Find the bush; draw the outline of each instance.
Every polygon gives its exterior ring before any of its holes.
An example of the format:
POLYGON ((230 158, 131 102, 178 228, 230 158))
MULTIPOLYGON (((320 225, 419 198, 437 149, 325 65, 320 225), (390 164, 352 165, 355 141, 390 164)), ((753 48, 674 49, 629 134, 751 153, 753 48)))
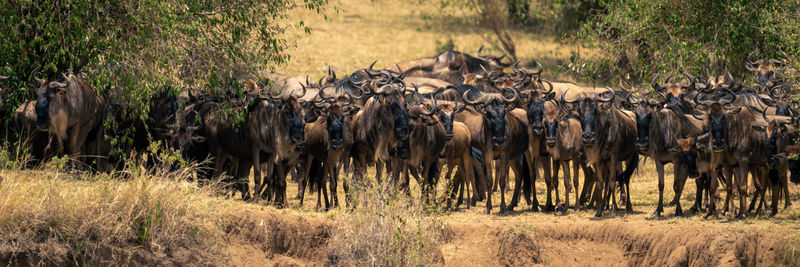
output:
POLYGON ((300 3, 290 0, 267 1, 263 0, 152 0, 136 1, 114 0, 50 0, 46 1, 11 0, 0 3, 0 55, 0 75, 12 75, 4 83, 9 89, 1 95, 6 104, 1 108, 7 115, 24 100, 33 99, 38 83, 35 78, 49 78, 68 70, 87 74, 89 82, 101 91, 111 89, 116 92, 109 95, 123 105, 133 118, 146 117, 150 97, 159 89, 192 87, 211 89, 235 85, 238 79, 286 62, 290 56, 283 51, 291 45, 279 36, 289 27, 302 27, 309 31, 302 21, 297 24, 283 22, 289 9, 304 8, 322 13, 327 0, 305 0, 300 3))
POLYGON ((412 201, 407 197, 391 197, 377 189, 371 188, 358 191, 358 208, 344 215, 342 219, 338 221, 334 234, 328 242, 328 260, 326 265, 335 266, 343 265, 350 266, 421 266, 440 265, 444 263, 444 259, 441 250, 440 244, 451 236, 445 227, 442 219, 419 206, 407 205, 412 201))
POLYGON ((726 67, 735 74, 745 74, 743 61, 750 52, 757 50, 760 56, 779 58, 781 49, 791 55, 800 52, 800 22, 796 18, 800 5, 796 0, 749 1, 709 1, 663 0, 650 1, 616 0, 601 3, 600 12, 584 24, 578 35, 578 39, 601 52, 600 58, 582 59, 578 62, 590 66, 582 68, 587 72, 579 73, 592 79, 608 81, 619 76, 628 76, 635 81, 643 81, 659 72, 673 72, 705 73, 705 69, 720 71, 726 67))

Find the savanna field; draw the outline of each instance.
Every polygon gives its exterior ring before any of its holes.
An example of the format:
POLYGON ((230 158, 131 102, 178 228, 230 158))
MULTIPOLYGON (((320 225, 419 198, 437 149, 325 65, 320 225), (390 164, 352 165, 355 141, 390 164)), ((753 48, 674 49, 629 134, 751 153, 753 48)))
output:
MULTIPOLYGON (((307 192, 302 206, 297 198, 298 184, 289 177, 286 207, 279 209, 267 203, 242 202, 238 197, 226 198, 221 194, 223 185, 214 183, 199 188, 194 181, 195 169, 147 169, 131 162, 122 170, 105 174, 63 168, 64 160, 58 158, 31 169, 21 167, 23 159, 7 152, 0 155, 4 168, 0 174, 0 265, 150 265, 301 266, 316 265, 373 266, 498 266, 800 266, 800 185, 789 183, 791 206, 770 217, 766 211, 740 220, 724 214, 708 218, 688 211, 694 203, 696 188, 694 179, 687 180, 680 202, 685 216, 675 217, 675 205, 666 205, 661 218, 651 218, 658 201, 657 175, 652 160, 643 157, 632 177, 630 187, 634 212, 611 211, 601 218, 594 218, 595 209, 562 212, 531 212, 525 200, 506 215, 497 215, 500 194, 493 193, 493 214, 486 215, 483 201, 467 210, 463 204, 455 211, 444 210, 447 181, 437 183, 437 197, 430 205, 421 202, 419 185, 411 178, 411 197, 388 195, 381 186, 359 189, 360 205, 355 209, 346 208, 341 185, 338 194, 341 205, 328 211, 316 211, 317 193, 307 192)), ((344 76, 377 60, 376 69, 388 68, 401 61, 436 55, 450 41, 456 50, 475 54, 482 45, 485 53, 500 54, 491 44, 495 37, 469 19, 478 16, 471 9, 440 9, 440 2, 412 1, 370 1, 340 0, 330 8, 327 19, 310 10, 294 10, 281 20, 302 21, 312 30, 292 29, 282 34, 294 46, 285 51, 292 56, 286 64, 275 67, 275 71, 317 81, 331 69, 344 76)), ((525 67, 535 70, 534 59, 544 65, 543 77, 554 80, 571 78, 559 69, 576 55, 595 57, 599 52, 550 33, 509 29, 515 41, 517 57, 525 67)), ((666 166, 664 203, 674 198, 672 165, 666 166)), ((538 201, 544 205, 547 186, 540 177, 536 182, 538 201)), ((368 177, 375 178, 375 167, 369 167, 368 177)), ((563 180, 557 191, 564 200, 563 180)), ((506 191, 506 201, 510 200, 514 190, 506 191)), ((574 205, 575 188, 569 197, 574 205)), ((4 150, 18 149, 13 144, 4 150)))

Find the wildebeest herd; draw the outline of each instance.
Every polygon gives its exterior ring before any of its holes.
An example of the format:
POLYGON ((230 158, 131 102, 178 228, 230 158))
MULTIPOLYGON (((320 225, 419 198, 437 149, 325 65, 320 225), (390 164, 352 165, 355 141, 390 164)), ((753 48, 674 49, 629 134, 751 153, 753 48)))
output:
POLYGON ((59 154, 71 155, 92 168, 103 171, 119 168, 121 157, 115 156, 105 136, 121 129, 135 129, 132 143, 121 152, 131 154, 145 151, 152 142, 160 141, 179 151, 186 160, 202 162, 198 182, 223 178, 231 195, 240 194, 244 200, 264 200, 279 206, 286 205, 287 178, 290 173, 299 184, 298 197, 302 204, 305 189, 318 191, 317 208, 337 206, 340 176, 348 205, 354 205, 354 186, 379 186, 410 195, 410 175, 418 182, 423 201, 438 201, 436 187, 445 169, 447 209, 485 201, 487 214, 492 211, 492 192, 500 191, 500 214, 515 208, 523 197, 533 210, 596 209, 596 217, 611 209, 617 210, 616 195, 628 211, 632 211, 630 180, 642 156, 652 159, 658 174, 659 201, 653 216, 663 213, 664 164, 673 163, 676 215, 682 215, 681 196, 687 178, 696 179, 697 193, 692 211, 715 215, 720 185, 726 192, 722 211, 741 217, 763 208, 774 215, 781 200, 789 207, 788 181, 800 182, 800 170, 796 107, 784 60, 767 59, 753 60, 753 53, 745 60, 746 68, 756 74, 756 84, 746 85, 726 71, 721 75, 669 75, 652 77, 650 96, 635 88, 597 88, 564 81, 549 81, 542 78, 542 67, 537 62, 535 71, 519 68, 518 63, 503 62, 504 56, 483 55, 479 49, 477 56, 449 50, 432 57, 400 62, 387 69, 374 70, 375 63, 338 79, 332 69, 316 83, 280 73, 245 81, 244 93, 219 92, 191 89, 157 94, 151 98, 146 120, 132 120, 121 115, 113 97, 100 95, 77 75, 68 73, 40 82, 37 99, 21 105, 14 114, 17 127, 32 141, 33 154, 40 159, 59 154), (537 201, 535 182, 541 174, 547 187, 544 206, 537 201), (505 198, 510 170, 514 170, 514 193, 508 204, 505 198), (559 177, 563 178, 564 202, 559 197, 559 177), (369 166, 375 166, 375 178, 366 176, 369 166), (583 187, 579 189, 579 171, 583 171, 583 187), (770 207, 765 204, 768 190, 771 194, 770 207), (746 209, 746 197, 753 197, 746 209), (738 213, 733 198, 738 197, 738 213), (249 185, 251 170, 254 186, 249 185), (574 201, 569 200, 574 188, 574 201))

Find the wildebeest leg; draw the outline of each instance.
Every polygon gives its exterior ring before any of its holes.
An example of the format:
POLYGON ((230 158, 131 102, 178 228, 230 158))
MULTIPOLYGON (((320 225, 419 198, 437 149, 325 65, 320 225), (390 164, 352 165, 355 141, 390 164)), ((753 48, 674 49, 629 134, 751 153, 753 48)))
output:
POLYGON ((674 188, 676 203, 675 202, 676 207, 675 216, 679 217, 683 216, 682 209, 680 202, 680 200, 685 183, 688 176, 688 170, 685 165, 680 163, 676 163, 678 164, 674 164, 675 168, 674 173, 674 184, 675 188, 674 188))
POLYGON ((248 186, 248 181, 250 169, 253 163, 245 159, 239 159, 238 162, 238 167, 235 173, 235 177, 233 182, 234 184, 234 188, 241 193, 242 200, 247 200, 251 199, 251 198, 248 186))
MULTIPOLYGON (((462 157, 461 162, 462 164, 460 168, 460 172, 463 173, 462 178, 464 182, 464 187, 466 187, 466 193, 467 199, 470 195, 469 184, 471 181, 472 185, 473 193, 477 187, 477 182, 474 175, 471 156, 470 156, 469 152, 465 152, 465 153, 462 157)), ((467 205, 467 209, 471 208, 472 201, 468 199, 466 204, 467 205)))
POLYGON ((382 176, 384 167, 384 162, 380 160, 378 160, 375 164, 376 171, 376 175, 375 179, 379 187, 383 186, 382 180, 382 176))
POLYGON ((400 177, 402 169, 402 164, 400 164, 399 159, 392 159, 395 163, 390 165, 392 165, 391 174, 392 185, 390 188, 393 190, 390 192, 398 192, 403 188, 403 184, 400 177))
POLYGON ((747 191, 748 175, 749 171, 748 171, 747 167, 750 163, 745 159, 741 159, 737 170, 735 183, 739 193, 739 213, 736 218, 743 218, 747 216, 746 203, 747 191))
MULTIPOLYGON (((262 190, 264 182, 262 179, 262 166, 260 158, 260 149, 255 148, 251 150, 251 156, 253 164, 253 177, 255 185, 254 186, 254 201, 264 197, 262 194, 262 190)), ((272 161, 268 162, 271 163, 272 161)))
POLYGON ((778 172, 778 181, 774 181, 770 178, 772 194, 771 208, 770 215, 771 217, 777 214, 778 210, 778 205, 780 200, 780 196, 783 192, 782 186, 783 188, 784 174, 782 174, 786 172, 780 171, 780 165, 776 171, 778 172))
POLYGON ((651 216, 651 218, 660 217, 663 210, 663 204, 664 184, 665 186, 664 177, 664 167, 663 163, 659 162, 658 160, 654 160, 655 165, 658 178, 658 183, 659 197, 657 207, 655 211, 651 216))
POLYGON ((598 185, 597 186, 596 192, 599 192, 598 196, 595 202, 597 213, 596 211, 595 217, 602 217, 603 210, 608 207, 608 203, 605 201, 610 198, 608 195, 609 190, 607 189, 608 185, 607 179, 608 173, 607 167, 605 163, 598 163, 596 168, 598 185))
POLYGON ((581 164, 580 162, 579 164, 579 160, 577 157, 573 157, 572 162, 573 170, 572 175, 572 180, 573 184, 570 188, 574 188, 576 194, 575 197, 575 204, 574 209, 577 211, 581 209, 580 193, 579 186, 579 168, 581 164))
POLYGON ((562 210, 563 212, 567 212, 568 209, 570 205, 569 195, 570 195, 572 188, 571 180, 570 175, 570 166, 569 161, 562 161, 561 165, 563 166, 564 178, 565 197, 565 201, 562 210))
POLYGON ((544 180, 546 184, 547 192, 546 199, 546 203, 544 209, 546 211, 553 211, 554 207, 552 201, 552 192, 553 188, 552 177, 551 165, 550 158, 543 157, 536 161, 538 161, 541 163, 543 172, 544 180))
POLYGON ((519 201, 520 194, 522 190, 523 184, 524 184, 523 179, 526 179, 526 177, 523 177, 520 172, 515 171, 516 174, 515 177, 514 191, 513 192, 511 201, 510 201, 508 207, 507 205, 508 210, 513 211, 514 207, 515 208, 519 201))
MULTIPOLYGON (((493 156, 491 152, 487 153, 484 153, 484 169, 487 173, 486 177, 487 181, 487 185, 493 183, 491 182, 492 178, 492 171, 493 169, 491 164, 493 160, 493 156)), ((492 204, 492 190, 489 188, 485 188, 487 189, 486 194, 486 212, 487 214, 491 214, 492 204)))
POLYGON ((760 214, 762 208, 765 201, 766 188, 763 186, 767 184, 766 183, 764 173, 759 166, 755 168, 751 169, 751 174, 753 181, 754 186, 756 187, 754 195, 749 208, 747 212, 752 212, 754 208, 754 205, 758 199, 758 205, 755 211, 756 215, 760 214))
POLYGON ((702 174, 696 178, 695 177, 696 189, 696 194, 695 201, 693 205, 690 209, 690 212, 695 213, 702 210, 703 206, 704 192, 707 192, 703 185, 706 183, 705 180, 707 178, 704 173, 700 173, 702 174))
POLYGON ((538 176, 538 172, 536 166, 536 159, 531 155, 526 155, 529 153, 526 153, 525 159, 527 162, 530 174, 531 197, 532 199, 530 205, 531 206, 530 210, 535 212, 539 210, 539 206, 536 188, 536 181, 538 176))
MULTIPOLYGON (((556 159, 552 159, 552 168, 551 185, 555 194, 555 207, 554 211, 558 209, 560 205, 560 199, 558 191, 558 180, 559 174, 561 167, 561 162, 556 159)), ((551 159, 545 159, 549 161, 551 159)), ((549 192, 548 195, 549 197, 549 192)))
POLYGON ((591 197, 595 184, 595 175, 593 169, 585 164, 587 163, 581 159, 580 163, 583 171, 584 181, 584 186, 581 191, 579 199, 579 205, 582 206, 587 203, 587 208, 591 208, 589 201, 590 201, 591 197))
POLYGON ((305 189, 310 179, 309 175, 311 166, 312 165, 313 157, 309 154, 303 163, 302 172, 301 176, 298 182, 298 191, 297 195, 299 200, 300 207, 303 207, 305 189))
POLYGON ((444 177, 447 182, 446 190, 448 190, 444 193, 448 196, 446 202, 446 210, 452 210, 452 199, 456 197, 457 190, 458 192, 458 199, 455 208, 457 209, 461 203, 461 199, 463 191, 463 188, 461 188, 461 183, 458 172, 456 172, 456 176, 451 179, 451 175, 453 171, 453 167, 450 160, 448 160, 448 169, 444 177))
POLYGON ((509 167, 508 161, 504 155, 496 164, 495 169, 495 180, 497 180, 500 188, 500 210, 499 215, 506 215, 506 210, 505 195, 507 187, 507 182, 506 180, 509 167))
POLYGON ((785 171, 788 167, 786 168, 779 168, 780 184, 782 188, 783 192, 782 196, 783 195, 785 200, 785 204, 784 209, 789 209, 792 205, 790 197, 789 188, 788 183, 789 185, 789 176, 788 176, 786 171, 785 171))
MULTIPOLYGON (((526 179, 530 179, 530 177, 525 177, 525 172, 523 172, 523 167, 519 159, 514 159, 509 162, 511 167, 515 174, 515 192, 520 192, 516 188, 521 188, 527 185, 526 179)), ((519 194, 515 194, 517 195, 512 195, 512 203, 517 204, 519 200, 519 194), (514 202, 514 197, 517 197, 517 202, 514 202)), ((506 208, 512 212, 513 208, 510 203, 506 208)), ((508 170, 505 170, 506 176, 508 178, 508 170)))

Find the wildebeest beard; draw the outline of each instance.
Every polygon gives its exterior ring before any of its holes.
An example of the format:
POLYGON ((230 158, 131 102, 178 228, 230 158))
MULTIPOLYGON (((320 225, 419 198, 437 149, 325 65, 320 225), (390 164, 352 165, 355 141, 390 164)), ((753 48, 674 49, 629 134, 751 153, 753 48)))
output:
POLYGON ((491 140, 493 148, 500 148, 504 147, 505 143, 506 127, 506 113, 505 106, 497 100, 493 100, 485 106, 486 117, 489 123, 489 127, 492 135, 492 140, 491 140))
POLYGON ((398 140, 403 140, 407 139, 409 135, 409 131, 408 112, 405 106, 401 104, 397 99, 390 99, 390 109, 393 117, 394 123, 394 138, 398 140))
POLYGON ((683 152, 683 156, 688 169, 688 174, 690 178, 695 178, 699 176, 699 170, 698 172, 696 161, 698 156, 696 150, 694 150, 687 152, 683 152))
POLYGON ((544 122, 546 130, 546 146, 551 147, 555 146, 556 142, 556 138, 558 127, 558 120, 551 120, 553 121, 548 121, 544 122))
POLYGON ((529 105, 527 114, 528 120, 530 124, 534 134, 541 135, 544 130, 543 120, 544 108, 544 102, 540 99, 535 101, 531 101, 529 105))
POLYGON ((285 123, 287 124, 289 132, 289 140, 291 144, 299 148, 304 148, 304 134, 305 124, 302 112, 302 108, 298 106, 292 106, 291 103, 285 103, 283 112, 284 114, 285 123))
POLYGON ((338 115, 330 114, 326 116, 327 124, 327 128, 328 134, 330 141, 330 145, 332 149, 340 149, 344 146, 343 131, 343 122, 344 116, 340 114, 338 115))
POLYGON ((446 137, 449 139, 453 137, 453 121, 455 113, 455 112, 449 114, 447 113, 443 112, 439 113, 439 119, 442 124, 444 127, 446 133, 446 137))
POLYGON ((725 120, 726 114, 722 113, 718 115, 710 114, 709 119, 710 127, 712 138, 712 149, 716 151, 722 150, 726 148, 725 135, 726 130, 725 124, 725 120))
POLYGON ((637 125, 637 134, 638 132, 637 145, 640 150, 644 150, 648 148, 650 144, 649 133, 650 135, 650 127, 652 115, 652 110, 647 110, 645 111, 637 111, 635 114, 637 125))
POLYGON ((598 111, 597 102, 592 99, 585 99, 579 103, 580 119, 581 125, 583 129, 582 137, 582 141, 584 145, 593 145, 596 139, 596 130, 595 132, 596 124, 596 115, 598 111))
POLYGON ((48 97, 44 94, 39 94, 35 107, 37 117, 36 124, 38 129, 44 130, 48 130, 50 125, 49 110, 49 104, 48 97))

